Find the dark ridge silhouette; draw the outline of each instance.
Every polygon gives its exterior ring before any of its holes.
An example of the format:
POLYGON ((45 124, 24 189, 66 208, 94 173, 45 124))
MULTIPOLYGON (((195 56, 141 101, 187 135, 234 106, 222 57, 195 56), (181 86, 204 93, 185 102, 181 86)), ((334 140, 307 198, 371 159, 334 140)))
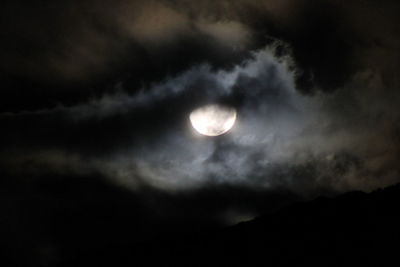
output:
POLYGON ((391 266, 399 266, 398 250, 400 243, 400 184, 382 190, 378 190, 369 194, 361 192, 350 192, 335 198, 327 198, 321 197, 309 202, 297 203, 272 214, 265 215, 255 220, 229 228, 202 243, 207 252, 207 257, 197 266, 341 266, 360 266, 368 264, 374 266, 383 266, 387 264, 391 266))
POLYGON ((400 185, 397 185, 367 194, 362 192, 352 192, 333 198, 320 197, 312 201, 297 203, 272 213, 262 216, 258 219, 221 230, 209 231, 195 237, 165 236, 157 240, 134 247, 115 248, 103 253, 110 253, 106 256, 99 258, 99 254, 87 255, 63 266, 248 266, 358 266, 362 265, 385 266, 398 266, 400 262, 397 255, 400 241, 400 215, 399 211, 400 185))
POLYGON ((255 220, 224 229, 218 232, 210 232, 194 239, 176 239, 172 238, 155 245, 156 249, 146 250, 141 259, 144 265, 160 266, 336 266, 360 266, 368 264, 374 266, 399 266, 398 251, 400 243, 400 214, 399 210, 400 196, 400 184, 367 194, 362 192, 352 192, 333 198, 321 197, 309 202, 297 203, 270 214, 266 214, 255 220))
POLYGON ((44 180, 40 183, 27 182, 26 188, 21 188, 21 183, 10 180, 1 183, 0 250, 0 266, 26 266, 75 267, 86 266, 254 266, 357 266, 362 265, 384 266, 390 262, 390 266, 399 266, 398 251, 400 240, 400 215, 399 211, 400 185, 393 186, 370 193, 352 192, 331 198, 322 197, 306 202, 299 202, 270 212, 254 220, 226 228, 198 226, 194 220, 168 221, 156 221, 143 206, 140 199, 130 192, 94 178, 77 178, 65 177, 44 180))

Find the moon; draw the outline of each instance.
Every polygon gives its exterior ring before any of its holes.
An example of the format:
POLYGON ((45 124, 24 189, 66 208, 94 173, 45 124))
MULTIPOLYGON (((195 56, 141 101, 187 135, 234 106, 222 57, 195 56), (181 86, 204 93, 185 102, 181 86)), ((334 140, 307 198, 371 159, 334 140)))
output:
POLYGON ((216 104, 211 104, 196 109, 191 112, 190 116, 190 120, 193 127, 196 131, 203 135, 208 136, 218 136, 227 133, 234 125, 236 120, 237 114, 236 110, 233 108, 216 104))

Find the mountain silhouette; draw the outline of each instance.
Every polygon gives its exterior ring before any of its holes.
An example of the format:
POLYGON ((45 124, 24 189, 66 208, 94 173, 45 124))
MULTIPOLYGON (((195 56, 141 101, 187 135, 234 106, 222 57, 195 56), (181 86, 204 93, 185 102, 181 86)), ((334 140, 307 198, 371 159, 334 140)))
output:
POLYGON ((330 198, 320 197, 310 201, 298 202, 270 211, 254 220, 226 228, 214 227, 206 227, 193 219, 173 221, 161 221, 149 215, 138 197, 120 187, 114 187, 95 178, 83 179, 62 177, 49 179, 21 188, 21 183, 14 183, 12 179, 2 185, 0 199, 1 217, 0 266, 30 266, 66 267, 95 266, 257 266, 357 266, 363 265, 384 266, 399 266, 398 252, 400 243, 400 184, 369 193, 353 192, 330 198))
POLYGON ((220 230, 206 231, 202 234, 191 237, 183 237, 178 235, 164 236, 150 243, 144 243, 140 246, 117 248, 107 251, 108 256, 99 258, 97 253, 90 255, 86 255, 68 266, 86 266, 96 263, 92 266, 277 266, 360 266, 364 265, 373 266, 399 266, 398 252, 400 240, 400 214, 399 210, 400 196, 400 184, 370 193, 352 192, 331 198, 321 197, 311 201, 298 203, 288 206, 277 211, 266 214, 252 221, 243 223, 220 230))
POLYGON ((193 246, 200 252, 202 247, 207 254, 197 266, 360 266, 366 264, 374 266, 399 266, 398 250, 400 243, 400 184, 367 194, 362 192, 352 192, 333 198, 325 198, 321 197, 309 202, 297 203, 271 214, 267 214, 257 219, 229 228, 205 241, 199 246, 193 246))

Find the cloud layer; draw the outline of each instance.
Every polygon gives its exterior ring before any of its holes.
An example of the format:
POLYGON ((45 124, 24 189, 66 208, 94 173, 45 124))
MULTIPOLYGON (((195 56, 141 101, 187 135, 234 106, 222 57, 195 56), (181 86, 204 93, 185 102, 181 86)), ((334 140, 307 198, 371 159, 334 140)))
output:
POLYGON ((38 177, 49 175, 99 176, 143 195, 152 190, 169 194, 183 194, 231 187, 244 189, 243 199, 251 199, 250 193, 288 191, 307 197, 356 189, 369 190, 399 182, 399 81, 397 73, 400 44, 397 13, 399 4, 388 0, 377 3, 370 1, 352 1, 344 3, 335 0, 313 1, 192 1, 134 1, 120 0, 112 4, 95 1, 43 1, 41 5, 20 1, 4 1, 0 28, 5 41, 0 44, 1 68, 0 113, 1 134, 0 165, 2 172, 19 177, 38 177), (213 139, 199 136, 191 129, 188 118, 190 112, 196 108, 211 103, 221 103, 235 107, 238 112, 238 122, 229 134, 213 139))
MULTIPOLYGON (((32 150, 32 154, 11 159, 21 164, 43 164, 54 171, 98 172, 111 179, 135 189, 146 186, 175 191, 222 184, 246 186, 257 189, 271 189, 284 187, 301 194, 311 194, 322 190, 343 191, 357 189, 369 190, 396 182, 398 174, 396 138, 388 112, 385 108, 372 111, 365 101, 365 95, 358 95, 347 88, 365 87, 368 91, 376 89, 375 80, 365 80, 361 72, 351 83, 329 95, 321 94, 306 96, 296 90, 295 83, 296 69, 290 54, 284 57, 276 57, 278 43, 253 53, 253 57, 230 70, 213 70, 209 65, 199 65, 172 78, 168 78, 133 96, 122 93, 104 97, 86 104, 69 107, 62 107, 37 113, 11 114, 5 118, 19 120, 24 128, 28 119, 34 126, 43 121, 52 128, 28 138, 33 144, 39 136, 47 141, 41 143, 40 153, 30 148, 29 142, 20 149, 32 150), (238 123, 230 133, 219 138, 207 138, 199 136, 189 127, 189 112, 197 107, 209 103, 227 103, 238 109, 238 123), (72 140, 59 140, 66 135, 72 140), (371 125, 375 125, 376 131, 370 131, 371 125)), ((399 118, 392 114, 394 121, 399 118)))

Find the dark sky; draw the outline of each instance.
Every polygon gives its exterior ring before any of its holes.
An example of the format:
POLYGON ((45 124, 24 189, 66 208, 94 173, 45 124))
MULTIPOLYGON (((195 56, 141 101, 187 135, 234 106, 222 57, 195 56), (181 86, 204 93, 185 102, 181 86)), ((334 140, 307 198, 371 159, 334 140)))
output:
POLYGON ((121 188, 140 199, 144 209, 167 218, 184 216, 181 211, 192 210, 190 216, 231 223, 256 216, 273 202, 280 203, 297 197, 305 198, 354 190, 369 191, 399 182, 400 101, 400 23, 398 15, 400 4, 394 0, 347 0, 213 0, 193 1, 189 0, 39 1, 5 0, 0 3, 0 166, 4 185, 20 188, 32 187, 50 177, 72 177, 58 180, 63 184, 73 180, 74 186, 80 187, 79 179, 97 179, 121 188), (237 124, 228 134, 214 138, 202 137, 192 131, 188 118, 194 108, 210 103, 223 103, 235 107, 238 112, 237 124))

